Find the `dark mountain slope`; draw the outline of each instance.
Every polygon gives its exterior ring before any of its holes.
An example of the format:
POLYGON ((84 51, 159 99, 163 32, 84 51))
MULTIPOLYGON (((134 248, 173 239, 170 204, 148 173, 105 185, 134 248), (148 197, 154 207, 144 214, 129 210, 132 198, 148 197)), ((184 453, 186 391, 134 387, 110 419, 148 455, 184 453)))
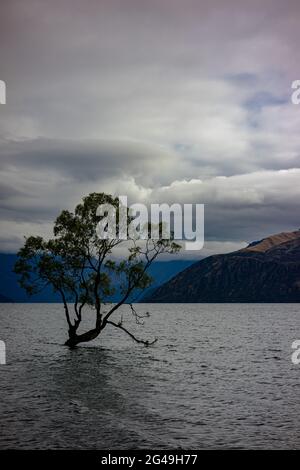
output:
POLYGON ((211 256, 194 264, 177 275, 150 294, 144 301, 151 302, 232 302, 300 302, 300 231, 278 234, 250 244, 247 248, 228 254, 211 256))

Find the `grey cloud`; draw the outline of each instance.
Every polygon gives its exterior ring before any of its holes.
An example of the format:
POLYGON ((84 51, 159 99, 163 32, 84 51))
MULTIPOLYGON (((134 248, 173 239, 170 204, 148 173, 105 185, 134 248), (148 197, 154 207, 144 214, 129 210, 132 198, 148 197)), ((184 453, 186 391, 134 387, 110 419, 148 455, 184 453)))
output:
POLYGON ((22 171, 27 170, 46 172, 55 172, 67 178, 77 181, 101 181, 112 176, 127 177, 132 176, 139 183, 150 184, 170 182, 174 176, 183 170, 179 157, 176 153, 162 148, 137 142, 100 140, 55 140, 40 138, 41 139, 19 141, 15 142, 11 141, 0 144, 1 159, 0 164, 2 171, 8 168, 15 168, 22 176, 22 171))
POLYGON ((207 203, 207 238, 217 244, 225 241, 237 243, 281 229, 295 228, 298 212, 300 174, 290 169, 299 167, 300 129, 300 109, 289 102, 290 83, 299 77, 298 58, 300 3, 296 0, 209 1, 203 0, 154 0, 150 2, 135 0, 93 0, 86 2, 79 0, 11 0, 0 5, 0 40, 1 78, 7 82, 7 104, 0 111, 0 165, 2 186, 0 193, 1 234, 5 248, 11 232, 10 249, 21 241, 13 234, 40 230, 47 234, 51 223, 62 207, 72 208, 87 192, 104 190, 113 193, 127 193, 131 200, 165 199, 207 203))

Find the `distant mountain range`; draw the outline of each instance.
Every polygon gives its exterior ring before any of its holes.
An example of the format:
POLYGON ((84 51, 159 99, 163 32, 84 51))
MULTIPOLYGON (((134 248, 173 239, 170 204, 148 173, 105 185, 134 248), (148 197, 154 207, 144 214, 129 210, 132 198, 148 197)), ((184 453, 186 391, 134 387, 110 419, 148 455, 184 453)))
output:
POLYGON ((12 303, 13 301, 13 300, 5 296, 0 294, 0 303, 12 303))
MULTIPOLYGON (((61 302, 60 296, 54 293, 51 288, 48 288, 36 295, 31 297, 27 295, 25 291, 19 286, 16 275, 13 271, 13 268, 17 259, 17 255, 0 253, 0 302, 19 302, 50 303, 61 302)), ((154 262, 149 271, 149 274, 153 277, 154 281, 152 285, 147 292, 150 292, 157 287, 193 263, 193 261, 183 260, 176 260, 172 261, 160 261, 154 262)), ((120 295, 116 294, 111 299, 112 302, 118 301, 120 295)))
POLYGON ((214 255, 195 263, 175 276, 153 291, 149 292, 143 299, 144 302, 170 303, 241 302, 300 302, 300 231, 294 231, 277 234, 252 243, 246 248, 228 254, 214 255))
MULTIPOLYGON (((168 303, 243 302, 300 302, 300 231, 281 233, 250 243, 248 247, 228 254, 214 255, 196 262, 186 260, 158 261, 152 265, 149 274, 153 277, 154 281, 151 287, 139 297, 139 302, 168 303)), ((44 302, 48 303, 61 302, 60 297, 49 288, 35 296, 29 297, 26 293, 18 284, 17 277, 12 271, 17 258, 15 254, 0 254, 0 302, 44 302)), ((120 295, 116 294, 111 298, 112 302, 118 301, 120 295)))

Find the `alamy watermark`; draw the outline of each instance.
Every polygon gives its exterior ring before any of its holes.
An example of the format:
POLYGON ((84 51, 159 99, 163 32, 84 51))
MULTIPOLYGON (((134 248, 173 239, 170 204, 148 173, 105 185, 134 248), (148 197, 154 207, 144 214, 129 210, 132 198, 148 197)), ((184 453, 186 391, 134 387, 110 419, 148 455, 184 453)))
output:
POLYGON ((2 80, 0 80, 0 104, 6 104, 6 85, 4 81, 2 80))
POLYGON ((150 214, 147 206, 141 203, 137 203, 133 204, 128 207, 127 200, 127 196, 119 196, 119 207, 117 208, 109 203, 100 205, 97 209, 97 216, 101 217, 96 229, 97 235, 100 239, 113 239, 126 240, 130 239, 139 240, 145 240, 149 239, 158 240, 162 239, 169 240, 178 240, 185 241, 185 250, 202 250, 204 243, 204 204, 183 204, 175 203, 171 205, 166 203, 150 205, 150 214), (131 219, 128 222, 128 213, 131 219))
POLYGON ((5 365, 6 363, 6 346, 4 341, 0 340, 0 365, 5 365))
POLYGON ((294 80, 291 85, 291 88, 296 91, 294 91, 291 96, 291 100, 293 104, 298 105, 300 104, 300 80, 294 80))
POLYGON ((291 359, 293 364, 295 365, 299 365, 300 363, 300 340, 296 340, 292 343, 291 348, 295 350, 292 354, 291 359))

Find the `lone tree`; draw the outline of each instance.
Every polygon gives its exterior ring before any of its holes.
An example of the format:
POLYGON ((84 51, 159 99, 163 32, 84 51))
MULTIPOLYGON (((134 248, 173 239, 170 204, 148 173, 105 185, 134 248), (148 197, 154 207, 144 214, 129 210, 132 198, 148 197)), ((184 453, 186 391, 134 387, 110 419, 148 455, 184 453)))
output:
MULTIPOLYGON (((30 295, 34 295, 48 286, 52 286, 54 292, 59 293, 63 303, 68 329, 68 339, 65 344, 73 349, 77 344, 95 339, 104 329, 108 325, 121 329, 137 342, 147 345, 153 344, 156 340, 151 342, 138 339, 123 326, 122 320, 117 322, 113 321, 112 316, 123 304, 130 303, 130 308, 138 324, 142 316, 138 314, 132 303, 134 296, 149 286, 152 280, 147 271, 155 259, 163 253, 176 253, 181 247, 171 240, 161 239, 153 240, 149 238, 141 245, 135 239, 121 240, 117 237, 113 239, 100 239, 96 232, 97 225, 101 218, 96 213, 100 204, 110 204, 116 208, 117 234, 120 229, 118 219, 119 199, 103 193, 92 193, 83 199, 82 203, 76 206, 74 213, 64 210, 55 221, 52 239, 45 240, 40 236, 27 238, 23 247, 19 250, 18 257, 14 270, 19 276, 19 283, 30 295), (78 330, 87 307, 92 307, 95 311, 95 327, 79 335, 78 330), (126 243, 127 256, 118 262, 114 256, 116 248, 126 243), (111 297, 115 292, 119 293, 118 301, 114 304, 110 302, 111 297)), ((127 212, 128 223, 132 220, 128 210, 127 212)), ((152 229, 149 223, 148 230, 152 229)))

